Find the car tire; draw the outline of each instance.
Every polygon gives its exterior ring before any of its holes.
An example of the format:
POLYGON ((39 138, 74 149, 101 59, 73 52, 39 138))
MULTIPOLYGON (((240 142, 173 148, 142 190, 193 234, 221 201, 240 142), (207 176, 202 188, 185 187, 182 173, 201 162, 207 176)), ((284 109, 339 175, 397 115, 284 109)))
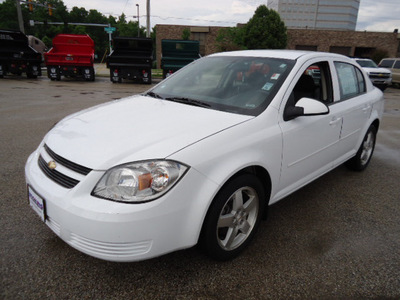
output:
POLYGON ((264 189, 259 179, 254 174, 243 174, 234 178, 224 185, 212 202, 203 225, 200 241, 200 245, 205 252, 212 258, 217 260, 224 261, 232 259, 239 255, 250 243, 257 229, 262 218, 265 205, 265 194, 264 189))
POLYGON ((355 156, 346 162, 346 166, 350 169, 356 171, 363 171, 368 165, 372 157, 374 151, 376 139, 377 130, 375 126, 371 125, 368 130, 360 146, 360 147, 355 156))

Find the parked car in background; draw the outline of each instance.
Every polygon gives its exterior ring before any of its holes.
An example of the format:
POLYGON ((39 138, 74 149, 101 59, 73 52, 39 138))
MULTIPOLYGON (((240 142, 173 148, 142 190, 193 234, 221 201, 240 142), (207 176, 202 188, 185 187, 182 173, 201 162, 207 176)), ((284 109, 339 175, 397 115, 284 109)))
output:
POLYGON ((167 77, 193 61, 200 58, 200 45, 199 41, 185 40, 171 40, 163 39, 161 42, 162 53, 161 64, 161 68, 163 71, 163 78, 167 77))
POLYGON ((53 46, 48 52, 44 53, 45 62, 48 76, 52 81, 61 79, 61 76, 77 78, 83 78, 88 81, 95 81, 94 60, 94 54, 95 46, 94 42, 89 35, 59 34, 54 37, 52 42, 53 46))
POLYGON ((370 59, 364 58, 355 58, 354 60, 365 70, 374 85, 379 88, 383 91, 390 85, 392 84, 392 72, 382 67, 378 67, 374 61, 370 59))
POLYGON ((14 30, 6 30, 0 29, 0 79, 10 74, 19 75, 25 73, 28 78, 36 78, 42 74, 41 72, 42 54, 31 46, 27 36, 20 31, 14 30))
POLYGON ((195 61, 167 78, 145 93, 104 104, 74 114, 62 120, 51 129, 26 163, 25 172, 30 205, 46 225, 71 246, 89 255, 109 261, 139 261, 200 244, 206 253, 217 260, 226 260, 234 258, 249 245, 269 205, 285 197, 343 163, 353 170, 362 171, 368 166, 372 156, 384 108, 383 93, 373 86, 367 75, 353 60, 338 54, 281 50, 255 50, 213 54, 195 61), (317 79, 305 73, 311 69, 320 74, 317 79))
POLYGON ((110 70, 110 79, 113 83, 122 82, 122 79, 129 79, 144 83, 151 84, 152 80, 152 76, 151 71, 153 59, 153 46, 151 38, 121 37, 115 37, 113 40, 113 50, 109 56, 107 56, 107 66, 110 70))
POLYGON ((38 52, 42 54, 48 50, 44 42, 32 35, 28 35, 28 42, 30 46, 38 52))
POLYGON ((379 67, 388 69, 389 70, 392 72, 392 83, 399 85, 400 83, 400 58, 385 58, 384 60, 383 58, 379 64, 379 67))

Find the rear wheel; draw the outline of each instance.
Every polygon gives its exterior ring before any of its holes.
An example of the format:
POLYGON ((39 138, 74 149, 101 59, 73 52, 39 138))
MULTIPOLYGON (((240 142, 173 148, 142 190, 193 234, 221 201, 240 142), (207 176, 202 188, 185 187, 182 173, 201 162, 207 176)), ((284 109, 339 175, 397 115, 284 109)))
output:
POLYGON ((0 78, 5 78, 3 77, 7 74, 6 73, 4 69, 3 65, 0 65, 0 74, 1 72, 0 78))
POLYGON ((200 244, 207 254, 213 258, 219 260, 227 260, 232 259, 239 255, 250 243, 259 225, 265 205, 265 195, 263 187, 259 179, 255 176, 251 174, 243 174, 229 181, 219 192, 211 205, 204 222, 200 242, 200 244))
POLYGON ((86 74, 84 76, 86 80, 87 81, 95 81, 95 72, 93 67, 89 67, 91 68, 85 69, 82 71, 86 74))
POLYGON ((351 170, 360 171, 364 170, 368 165, 372 157, 374 151, 376 139, 377 130, 375 126, 371 125, 368 130, 358 151, 355 156, 346 162, 346 166, 351 170))

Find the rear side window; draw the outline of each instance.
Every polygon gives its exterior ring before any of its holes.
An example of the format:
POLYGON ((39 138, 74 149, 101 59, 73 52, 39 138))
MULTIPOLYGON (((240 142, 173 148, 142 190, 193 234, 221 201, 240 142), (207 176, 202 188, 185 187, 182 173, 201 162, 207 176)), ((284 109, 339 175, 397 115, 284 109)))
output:
POLYGON ((397 60, 396 63, 395 63, 393 68, 396 69, 400 69, 400 60, 397 60))
POLYGON ((339 81, 341 100, 342 100, 354 97, 365 92, 365 81, 361 71, 353 65, 346 63, 339 62, 335 62, 335 66, 337 73, 339 81))
POLYGON ((359 92, 362 93, 366 92, 366 88, 364 78, 361 72, 358 68, 355 68, 358 81, 359 88, 359 92))
POLYGON ((380 67, 387 68, 392 68, 394 61, 395 60, 382 60, 380 64, 379 65, 380 67))

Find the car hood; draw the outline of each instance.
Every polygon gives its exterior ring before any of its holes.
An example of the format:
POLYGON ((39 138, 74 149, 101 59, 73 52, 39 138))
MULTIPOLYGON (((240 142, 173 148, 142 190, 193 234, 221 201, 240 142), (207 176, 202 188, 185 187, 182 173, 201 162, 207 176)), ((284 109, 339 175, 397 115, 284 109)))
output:
POLYGON ((58 155, 66 159, 89 168, 99 170, 104 170, 119 164, 141 160, 165 158, 178 151, 209 136, 255 117, 230 113, 156 99, 144 96, 132 96, 88 109, 65 118, 56 125, 46 136, 44 141, 50 149, 58 155))
POLYGON ((391 73, 390 71, 384 68, 371 68, 365 67, 363 68, 368 74, 373 73, 385 73, 383 74, 391 73))

